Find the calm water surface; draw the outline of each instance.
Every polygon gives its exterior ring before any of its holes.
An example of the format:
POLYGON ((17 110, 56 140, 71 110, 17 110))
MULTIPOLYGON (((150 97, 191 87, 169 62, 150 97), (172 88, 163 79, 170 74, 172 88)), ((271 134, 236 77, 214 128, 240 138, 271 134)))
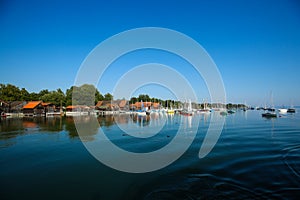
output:
MULTIPOLYGON (((84 138, 86 142, 93 142, 97 137, 100 126, 112 142, 120 147, 133 152, 148 152, 162 148, 171 141, 180 125, 186 127, 187 137, 195 121, 199 122, 199 128, 195 139, 190 147, 181 158, 167 167, 157 171, 141 174, 133 174, 121 172, 110 168, 97 161, 85 148, 78 135, 72 118, 46 118, 2 119, 0 129, 0 199, 299 199, 300 195, 300 116, 298 109, 298 113, 282 115, 276 119, 262 119, 260 111, 241 111, 227 116, 222 134, 212 152, 202 159, 198 159, 198 153, 210 121, 210 115, 220 115, 216 112, 206 115, 200 114, 189 118, 178 115, 167 115, 148 118, 138 118, 122 116, 101 117, 97 119, 100 125, 87 133, 84 138), (121 126, 132 127, 137 126, 142 130, 140 134, 162 127, 158 135, 148 138, 135 138, 123 132, 120 128, 121 126)), ((83 117, 80 121, 83 125, 88 121, 89 117, 83 117)))

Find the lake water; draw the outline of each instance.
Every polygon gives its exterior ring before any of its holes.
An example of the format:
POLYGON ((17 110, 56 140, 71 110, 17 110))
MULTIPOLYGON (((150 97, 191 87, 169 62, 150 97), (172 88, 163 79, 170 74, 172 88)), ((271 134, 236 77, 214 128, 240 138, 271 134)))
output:
MULTIPOLYGON (((298 199, 300 195, 300 113, 282 115, 275 119, 266 119, 261 117, 261 111, 250 111, 239 111, 234 114, 226 116, 220 116, 217 112, 206 115, 198 114, 190 118, 176 114, 147 118, 137 118, 126 116, 98 117, 99 125, 85 135, 84 139, 86 143, 93 143, 98 137, 100 127, 110 140, 121 148, 134 152, 150 152, 161 148, 168 144, 175 136, 180 124, 185 128, 187 137, 195 122, 199 122, 198 132, 191 146, 180 158, 170 165, 157 171, 145 173, 127 173, 115 170, 101 163, 90 154, 77 134, 73 118, 46 118, 2 119, 0 129, 0 199, 298 199), (210 115, 217 115, 226 119, 224 127, 218 142, 206 157, 199 159, 198 154, 210 122, 210 115), (121 131, 122 126, 129 128, 136 127, 139 131, 135 134, 141 134, 162 128, 157 135, 147 138, 136 138, 121 131)), ((79 120, 83 125, 89 121, 89 117, 84 117, 79 120)))

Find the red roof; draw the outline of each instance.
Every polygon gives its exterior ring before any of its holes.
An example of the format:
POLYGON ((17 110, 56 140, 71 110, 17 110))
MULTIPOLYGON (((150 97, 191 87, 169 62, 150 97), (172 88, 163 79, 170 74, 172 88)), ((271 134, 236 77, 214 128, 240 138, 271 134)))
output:
POLYGON ((121 100, 119 103, 119 107, 123 108, 124 107, 126 106, 127 101, 125 100, 121 100))
POLYGON ((71 109, 78 109, 79 108, 84 109, 88 109, 89 107, 88 106, 78 105, 70 105, 65 108, 70 110, 71 109))
POLYGON ((96 105, 96 107, 100 107, 102 105, 103 101, 98 101, 96 105))
POLYGON ((154 103, 151 105, 155 108, 158 108, 160 105, 160 103, 154 103))
MULTIPOLYGON (((142 102, 137 102, 134 104, 129 105, 132 106, 130 107, 135 106, 137 108, 141 108, 142 106, 142 102)), ((148 107, 152 105, 152 102, 143 102, 143 107, 148 107)))
POLYGON ((66 109, 73 109, 78 107, 71 105, 69 106, 67 106, 66 109))
POLYGON ((24 107, 23 105, 23 109, 33 109, 38 106, 38 105, 42 103, 42 101, 34 101, 27 103, 24 107))
POLYGON ((50 105, 52 103, 42 103, 42 104, 44 107, 50 105))

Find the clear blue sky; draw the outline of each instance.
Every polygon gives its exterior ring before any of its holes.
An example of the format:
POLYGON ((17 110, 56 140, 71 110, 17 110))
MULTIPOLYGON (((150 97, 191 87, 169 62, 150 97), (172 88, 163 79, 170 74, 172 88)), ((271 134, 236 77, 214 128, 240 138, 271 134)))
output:
MULTIPOLYGON (((278 105, 284 104, 288 106, 292 100, 294 105, 300 105, 300 3, 296 1, 205 1, 161 1, 157 0, 145 1, 54 1, 27 1, 2 0, 0 4, 0 64, 1 68, 0 83, 11 83, 21 88, 24 87, 31 92, 43 89, 54 90, 58 88, 65 90, 73 85, 76 74, 81 64, 90 51, 103 40, 118 33, 129 29, 149 26, 170 28, 181 32, 191 37, 203 46, 215 62, 222 76, 227 94, 228 102, 245 102, 254 105, 260 105, 269 102, 270 92, 273 92, 274 103, 278 105)), ((106 85, 98 85, 101 93, 111 92, 109 78, 106 85)), ((158 90, 157 97, 166 98, 158 90)), ((207 97, 204 91, 202 96, 207 97)))

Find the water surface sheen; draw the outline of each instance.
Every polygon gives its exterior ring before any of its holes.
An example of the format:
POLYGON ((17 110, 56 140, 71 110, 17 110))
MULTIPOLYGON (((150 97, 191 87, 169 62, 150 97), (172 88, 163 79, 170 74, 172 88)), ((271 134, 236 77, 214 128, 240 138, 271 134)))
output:
MULTIPOLYGON (((217 113, 213 113, 206 115, 198 114, 189 119, 181 115, 163 116, 141 119, 132 117, 120 116, 98 117, 99 126, 90 131, 84 136, 85 142, 93 142, 97 137, 100 127, 113 143, 126 150, 134 152, 150 152, 161 148, 166 145, 172 140, 180 125, 186 127, 187 138, 189 133, 189 126, 194 126, 190 120, 199 122, 199 127, 195 140, 182 157, 169 166, 158 171, 141 174, 133 174, 121 172, 110 168, 100 163, 87 151, 79 138, 72 118, 46 118, 2 119, 0 129, 0 193, 1 199, 297 199, 300 195, 300 113, 281 115, 275 119, 266 119, 261 117, 261 111, 245 111, 239 111, 234 114, 226 116, 221 116, 217 113), (203 159, 198 159, 198 153, 209 124, 211 114, 226 118, 224 128, 218 142, 211 152, 203 159), (161 125, 161 132, 148 138, 135 138, 122 131, 116 122, 123 126, 131 127, 138 126, 142 130, 148 131, 161 125), (165 119, 166 123, 163 127, 160 122, 165 119)), ((84 116, 80 123, 84 124, 90 119, 84 116)))

